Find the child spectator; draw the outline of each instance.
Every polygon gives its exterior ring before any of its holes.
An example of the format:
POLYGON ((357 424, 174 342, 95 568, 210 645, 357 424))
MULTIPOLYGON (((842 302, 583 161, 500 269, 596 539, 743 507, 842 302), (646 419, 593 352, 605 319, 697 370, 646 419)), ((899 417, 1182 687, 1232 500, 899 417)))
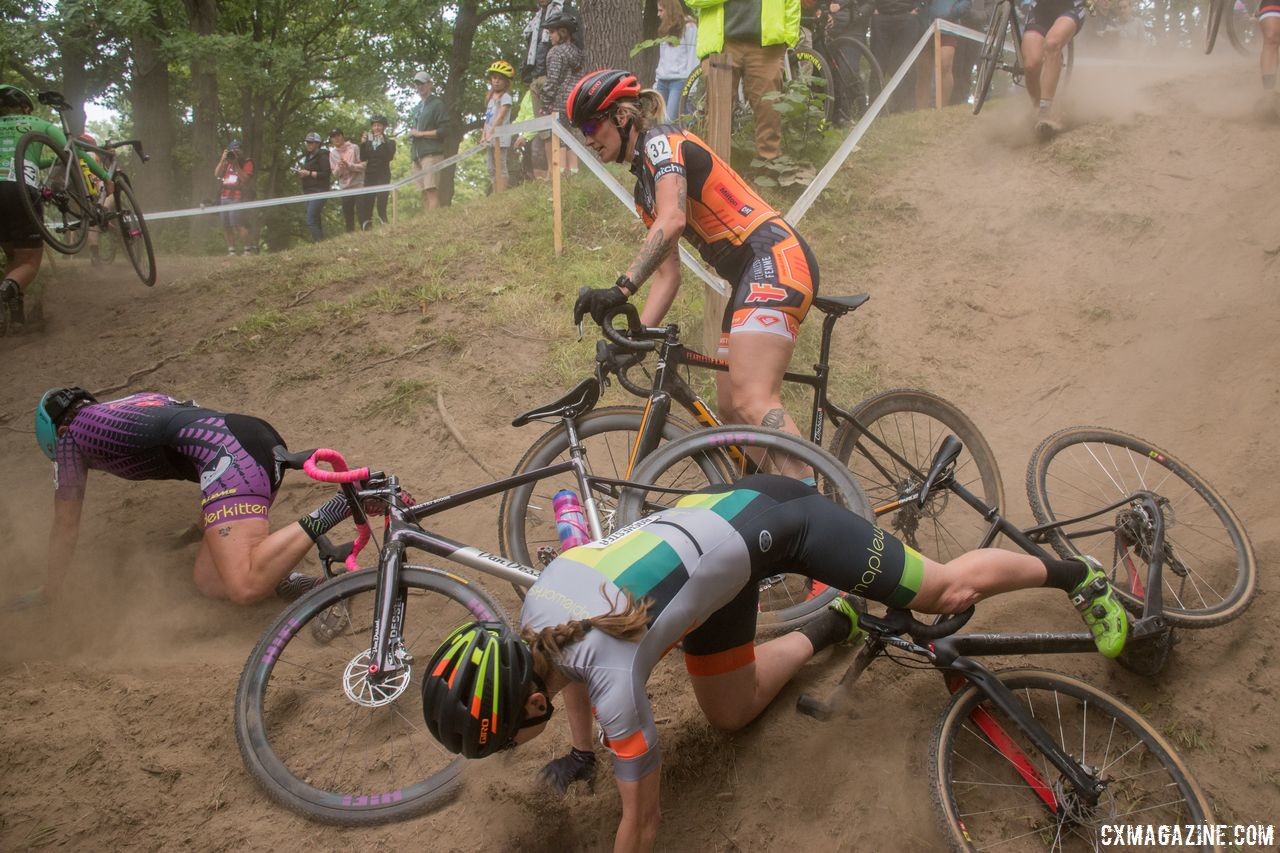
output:
MULTIPOLYGON (((548 17, 543 26, 549 31, 551 47, 547 56, 547 69, 542 100, 548 114, 555 112, 560 114, 560 122, 566 127, 571 127, 564 117, 565 104, 574 86, 583 73, 583 52, 574 42, 574 35, 578 28, 578 21, 573 13, 565 11, 548 17)), ((566 146, 562 146, 560 166, 562 173, 578 172, 578 157, 566 146)))
POLYGON ((667 123, 675 123, 679 117, 681 94, 685 81, 698 64, 696 49, 697 27, 693 18, 685 13, 681 0, 659 0, 657 11, 659 18, 658 35, 664 39, 659 48, 655 87, 665 100, 667 123), (665 40, 678 37, 679 43, 674 45, 665 40))
POLYGON ((493 193, 505 191, 508 177, 506 150, 511 144, 510 134, 501 133, 498 129, 510 123, 514 102, 510 89, 515 73, 513 66, 504 60, 497 60, 488 67, 489 94, 484 115, 484 126, 480 143, 485 146, 488 170, 493 193), (500 153, 495 157, 494 144, 497 137, 500 153))

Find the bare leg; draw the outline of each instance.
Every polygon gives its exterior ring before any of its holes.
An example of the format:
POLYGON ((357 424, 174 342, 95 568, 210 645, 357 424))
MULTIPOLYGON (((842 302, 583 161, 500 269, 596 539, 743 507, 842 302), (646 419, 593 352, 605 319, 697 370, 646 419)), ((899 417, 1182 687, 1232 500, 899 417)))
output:
POLYGON ((1065 48, 1075 35, 1077 30, 1076 22, 1071 17, 1062 16, 1055 21, 1044 40, 1044 60, 1040 78, 1040 99, 1051 100, 1055 97, 1063 66, 1065 48))
POLYGON ((14 248, 6 244, 4 248, 6 263, 4 277, 15 281, 24 292, 36 276, 43 258, 43 245, 33 248, 14 248))
POLYGON ((1277 68, 1280 63, 1280 17, 1269 16, 1260 20, 1259 25, 1264 41, 1260 57, 1260 70, 1265 82, 1267 77, 1271 77, 1273 86, 1277 68))
POLYGON ((1000 593, 1045 586, 1047 571, 1043 562, 1038 557, 995 548, 988 548, 968 552, 944 564, 924 558, 925 569, 920 589, 909 605, 910 609, 927 613, 954 613, 962 611, 984 599, 1000 593))
POLYGON ((737 731, 756 718, 815 652, 808 638, 799 632, 791 632, 755 647, 755 662, 737 670, 713 676, 690 676, 696 699, 708 720, 714 727, 725 731, 737 731))
POLYGON ((266 519, 246 519, 206 527, 202 546, 197 556, 193 577, 198 590, 208 597, 229 599, 238 604, 250 604, 268 597, 278 584, 298 563, 314 545, 311 539, 299 524, 293 523, 271 534, 266 519))
POLYGON ((1026 31, 1023 36, 1022 47, 1025 76, 1025 86, 1034 106, 1038 106, 1041 96, 1041 80, 1044 61, 1044 36, 1037 32, 1026 31))

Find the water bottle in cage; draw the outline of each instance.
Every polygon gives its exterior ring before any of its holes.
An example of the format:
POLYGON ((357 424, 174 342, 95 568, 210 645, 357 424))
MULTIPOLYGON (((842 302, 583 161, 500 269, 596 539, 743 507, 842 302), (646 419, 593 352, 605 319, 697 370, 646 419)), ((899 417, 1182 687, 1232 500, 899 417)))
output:
POLYGON ((577 494, 570 489, 562 489, 553 496, 553 506, 558 534, 561 541, 562 551, 588 542, 591 538, 590 531, 584 509, 577 494))

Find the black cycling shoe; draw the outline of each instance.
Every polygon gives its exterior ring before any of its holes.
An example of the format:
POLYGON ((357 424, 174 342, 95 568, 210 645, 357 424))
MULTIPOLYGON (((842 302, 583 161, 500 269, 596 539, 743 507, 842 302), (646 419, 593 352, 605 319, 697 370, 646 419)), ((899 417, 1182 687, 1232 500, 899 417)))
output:
POLYGON ((25 324, 24 301, 23 294, 18 284, 11 279, 6 279, 0 285, 0 300, 7 304, 12 323, 25 324))
POLYGON ((275 594, 278 598, 288 601, 293 601, 310 591, 324 581, 323 577, 306 575, 300 572, 291 572, 275 586, 275 594))

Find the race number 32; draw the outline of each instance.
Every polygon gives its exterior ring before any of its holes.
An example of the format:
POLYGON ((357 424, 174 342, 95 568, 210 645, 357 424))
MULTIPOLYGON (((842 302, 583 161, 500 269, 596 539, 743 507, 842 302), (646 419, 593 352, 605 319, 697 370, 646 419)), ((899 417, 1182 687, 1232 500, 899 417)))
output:
POLYGON ((665 136, 651 139, 647 144, 646 148, 648 157, 651 163, 655 166, 670 160, 672 157, 671 147, 667 138, 665 136))

